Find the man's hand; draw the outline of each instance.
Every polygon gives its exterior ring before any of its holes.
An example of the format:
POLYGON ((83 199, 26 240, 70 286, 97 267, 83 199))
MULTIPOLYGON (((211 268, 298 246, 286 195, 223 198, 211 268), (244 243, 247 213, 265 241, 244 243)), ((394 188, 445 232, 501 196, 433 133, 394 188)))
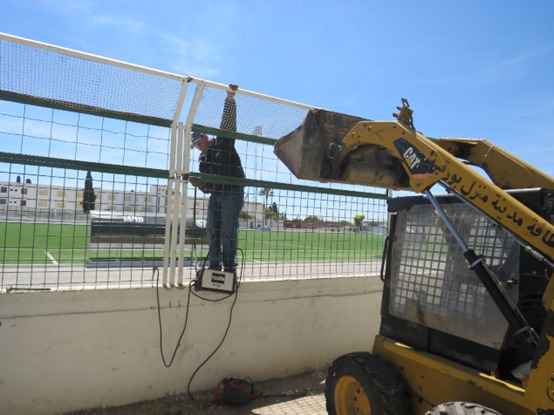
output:
POLYGON ((229 89, 227 92, 227 98, 229 99, 233 99, 237 90, 238 90, 238 85, 233 84, 229 84, 230 91, 229 89))
POLYGON ((197 188, 203 189, 205 187, 205 183, 196 181, 192 181, 191 179, 190 183, 195 187, 199 187, 197 188))

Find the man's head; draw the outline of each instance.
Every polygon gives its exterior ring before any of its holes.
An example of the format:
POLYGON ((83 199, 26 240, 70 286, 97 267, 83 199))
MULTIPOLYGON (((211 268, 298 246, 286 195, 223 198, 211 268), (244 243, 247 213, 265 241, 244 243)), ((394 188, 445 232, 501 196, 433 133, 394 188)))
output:
POLYGON ((191 135, 191 148, 196 148, 200 150, 201 151, 206 151, 209 143, 209 137, 205 134, 199 133, 194 131, 191 135))

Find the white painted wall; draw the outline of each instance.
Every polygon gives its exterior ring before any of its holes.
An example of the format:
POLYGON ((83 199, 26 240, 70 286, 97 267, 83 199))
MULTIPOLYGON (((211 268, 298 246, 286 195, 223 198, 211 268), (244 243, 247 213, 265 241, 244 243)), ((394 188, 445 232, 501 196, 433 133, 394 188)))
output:
MULTIPOLYGON (((0 295, 0 414, 55 414, 78 409, 118 405, 156 398, 169 394, 186 392, 191 375, 221 341, 228 321, 232 298, 215 304, 192 297, 186 331, 171 368, 165 368, 160 357, 158 320, 155 289, 141 289, 67 292, 13 293, 0 295)), ((192 391, 212 389, 225 376, 241 377, 250 376, 254 382, 320 370, 328 367, 334 358, 351 351, 370 350, 378 327, 382 284, 378 277, 366 277, 260 282, 246 282, 241 285, 233 312, 231 328, 221 348, 195 376, 191 385, 192 391)), ((169 361, 185 320, 188 289, 160 290, 162 309, 164 353, 169 361)), ((218 298, 222 294, 201 292, 211 298, 218 298)))

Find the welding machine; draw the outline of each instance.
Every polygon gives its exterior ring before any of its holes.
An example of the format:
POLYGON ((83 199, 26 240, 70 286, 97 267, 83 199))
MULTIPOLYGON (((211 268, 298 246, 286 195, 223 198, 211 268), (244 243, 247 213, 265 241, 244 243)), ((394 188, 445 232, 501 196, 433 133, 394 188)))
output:
POLYGON ((232 293, 236 290, 237 283, 236 272, 228 272, 206 268, 201 268, 197 274, 197 282, 194 287, 198 290, 208 290, 232 293))

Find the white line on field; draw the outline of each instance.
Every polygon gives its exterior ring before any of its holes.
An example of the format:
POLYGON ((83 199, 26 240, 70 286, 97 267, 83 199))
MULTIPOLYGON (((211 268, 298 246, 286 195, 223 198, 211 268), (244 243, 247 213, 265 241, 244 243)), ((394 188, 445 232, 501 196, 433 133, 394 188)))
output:
POLYGON ((44 251, 44 252, 51 261, 53 264, 54 265, 58 265, 58 263, 54 257, 47 251, 44 251))

